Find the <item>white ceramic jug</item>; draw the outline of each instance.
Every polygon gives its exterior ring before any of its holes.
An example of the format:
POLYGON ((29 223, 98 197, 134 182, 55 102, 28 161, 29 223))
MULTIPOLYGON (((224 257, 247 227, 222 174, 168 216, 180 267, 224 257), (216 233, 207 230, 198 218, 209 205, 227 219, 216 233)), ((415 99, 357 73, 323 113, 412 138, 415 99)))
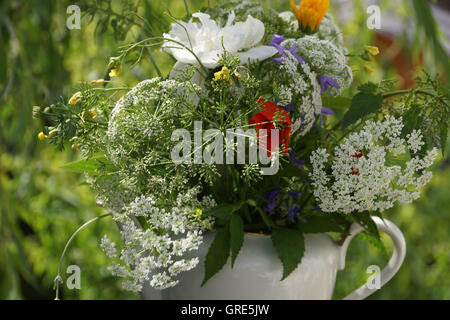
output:
MULTIPOLYGON (((280 281, 283 269, 269 236, 246 234, 242 248, 232 269, 230 261, 202 287, 200 286, 204 276, 204 258, 213 236, 209 235, 200 250, 200 263, 194 270, 180 274, 178 286, 163 290, 155 290, 148 285, 144 286, 141 295, 143 299, 199 299, 220 300, 247 299, 251 300, 294 299, 331 299, 335 285, 337 270, 344 270, 346 252, 350 241, 360 232, 364 230, 359 224, 352 224, 350 233, 341 246, 337 245, 328 234, 305 234, 305 253, 301 263, 286 279, 280 281)), ((380 275, 380 282, 381 286, 388 282, 398 271, 405 257, 406 247, 404 238, 400 230, 391 221, 373 218, 380 231, 386 232, 392 239, 394 244, 394 252, 388 264, 382 271, 380 275)), ((378 289, 370 289, 367 285, 363 285, 344 299, 364 299, 378 289)))

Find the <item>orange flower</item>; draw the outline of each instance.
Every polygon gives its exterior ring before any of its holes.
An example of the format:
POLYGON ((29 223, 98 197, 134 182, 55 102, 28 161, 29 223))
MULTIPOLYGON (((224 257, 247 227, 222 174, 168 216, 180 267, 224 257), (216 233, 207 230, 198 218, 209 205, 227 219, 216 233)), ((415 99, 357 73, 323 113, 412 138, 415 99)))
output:
POLYGON ((329 0, 302 0, 300 3, 300 8, 297 7, 294 0, 291 0, 290 4, 293 11, 299 22, 300 27, 302 31, 309 34, 317 30, 321 22, 329 7, 329 0))

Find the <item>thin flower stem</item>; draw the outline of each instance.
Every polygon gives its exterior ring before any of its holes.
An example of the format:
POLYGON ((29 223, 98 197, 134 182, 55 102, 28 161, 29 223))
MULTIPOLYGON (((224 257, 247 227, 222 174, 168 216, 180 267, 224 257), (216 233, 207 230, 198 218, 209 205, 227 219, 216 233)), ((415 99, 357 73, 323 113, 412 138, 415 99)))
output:
POLYGON ((187 0, 184 0, 185 7, 188 19, 190 17, 190 13, 189 8, 187 2, 187 0))
POLYGON ((160 70, 157 65, 156 60, 155 60, 150 48, 146 47, 148 48, 146 48, 148 53, 153 66, 154 66, 155 69, 159 77, 163 78, 162 74, 160 70))
POLYGON ((59 300, 59 285, 63 283, 62 279, 61 274, 62 263, 66 252, 71 243, 77 234, 85 227, 92 223, 105 217, 113 215, 110 213, 93 218, 85 223, 74 232, 67 242, 64 248, 59 261, 58 272, 58 273, 54 280, 54 288, 56 292, 55 300, 59 300))
POLYGON ((437 96, 434 94, 424 90, 407 89, 405 90, 399 90, 386 93, 382 95, 383 99, 389 98, 395 96, 404 94, 411 93, 426 95, 439 99, 440 101, 450 109, 450 105, 449 104, 445 102, 445 100, 438 96, 437 96))

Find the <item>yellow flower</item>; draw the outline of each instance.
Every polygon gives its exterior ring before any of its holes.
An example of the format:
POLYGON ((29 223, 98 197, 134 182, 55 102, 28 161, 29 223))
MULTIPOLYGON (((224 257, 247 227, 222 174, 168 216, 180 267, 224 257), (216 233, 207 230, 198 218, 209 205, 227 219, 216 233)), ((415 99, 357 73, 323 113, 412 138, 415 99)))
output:
POLYGON ((214 74, 214 81, 218 81, 223 80, 229 81, 230 80, 230 76, 229 69, 225 66, 223 66, 221 70, 215 73, 214 74))
POLYGON ((97 109, 93 108, 95 109, 91 109, 89 110, 89 114, 91 118, 91 119, 95 119, 98 114, 99 113, 97 109))
POLYGON ((71 105, 76 104, 80 99, 82 97, 82 93, 81 92, 77 92, 69 99, 68 104, 71 105))
POLYGON ((372 56, 375 56, 379 54, 379 48, 374 46, 365 46, 364 49, 366 52, 372 56))
POLYGON ((311 33, 317 30, 321 22, 329 7, 329 0, 302 0, 300 3, 300 7, 298 8, 294 0, 291 0, 290 4, 293 11, 299 23, 301 30, 306 33, 311 33))
POLYGON ((241 78, 241 74, 239 72, 235 71, 234 74, 236 78, 240 79, 241 78))
POLYGON ((114 68, 110 70, 109 75, 111 77, 115 77, 119 75, 121 71, 121 69, 119 68, 114 68))
POLYGON ((42 132, 41 131, 38 135, 38 139, 42 141, 43 140, 49 137, 47 136, 49 135, 47 135, 42 132))
POLYGON ((79 147, 78 142, 76 141, 72 144, 72 148, 74 151, 78 151, 79 147))
POLYGON ((105 80, 103 79, 98 79, 96 80, 92 80, 91 83, 93 85, 103 84, 105 80))
POLYGON ((375 70, 370 62, 365 62, 364 65, 364 69, 369 75, 373 75, 375 72, 375 70))

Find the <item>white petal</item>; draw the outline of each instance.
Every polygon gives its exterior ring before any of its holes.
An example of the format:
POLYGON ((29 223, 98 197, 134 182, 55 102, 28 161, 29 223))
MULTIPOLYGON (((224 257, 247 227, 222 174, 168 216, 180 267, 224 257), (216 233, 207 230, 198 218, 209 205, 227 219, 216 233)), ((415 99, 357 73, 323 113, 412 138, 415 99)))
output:
POLYGON ((259 46, 254 48, 253 48, 245 52, 239 52, 239 54, 238 54, 242 64, 246 64, 251 63, 258 61, 262 61, 273 56, 278 52, 274 47, 270 46, 259 46))
POLYGON ((231 25, 234 21, 235 17, 235 13, 233 10, 230 15, 228 17, 227 24, 226 22, 226 27, 232 26, 231 25))
MULTIPOLYGON (((170 49, 172 54, 177 61, 188 64, 198 65, 198 62, 194 55, 189 51, 185 49, 172 48, 170 49)), ((179 45, 175 44, 174 43, 174 47, 179 45)))
POLYGON ((265 30, 264 24, 259 20, 254 18, 250 15, 249 15, 246 22, 245 23, 245 28, 247 32, 243 45, 243 49, 249 48, 254 46, 260 42, 264 36, 265 30))

